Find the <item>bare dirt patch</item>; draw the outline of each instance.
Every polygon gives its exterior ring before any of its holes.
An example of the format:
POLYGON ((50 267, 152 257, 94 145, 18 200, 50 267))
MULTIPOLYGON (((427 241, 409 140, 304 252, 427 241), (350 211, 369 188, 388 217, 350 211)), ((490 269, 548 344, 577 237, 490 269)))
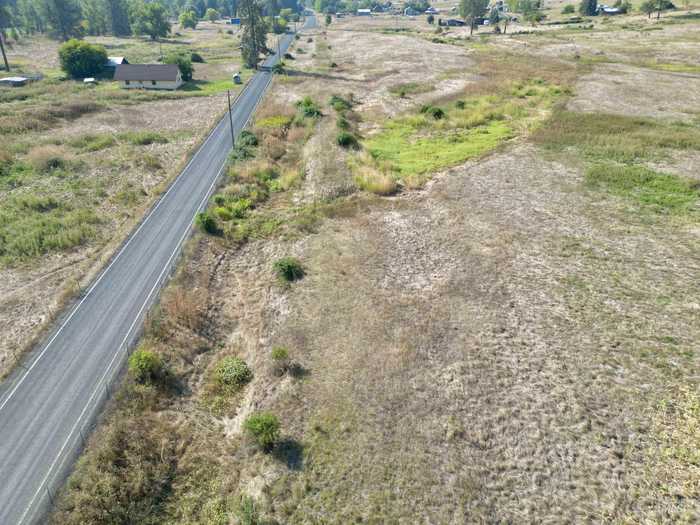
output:
POLYGON ((596 67, 593 73, 582 78, 576 87, 577 96, 568 105, 569 109, 580 111, 595 111, 626 115, 631 115, 691 121, 700 105, 700 75, 656 71, 648 69, 616 64, 601 64, 596 67), (653 100, 649 96, 650 92, 654 93, 653 100))

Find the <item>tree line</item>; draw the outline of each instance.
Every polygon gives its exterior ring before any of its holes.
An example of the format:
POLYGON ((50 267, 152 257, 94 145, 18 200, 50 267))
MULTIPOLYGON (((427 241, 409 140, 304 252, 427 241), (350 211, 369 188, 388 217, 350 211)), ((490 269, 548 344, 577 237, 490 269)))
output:
POLYGON ((168 35, 171 27, 171 20, 179 19, 184 27, 194 27, 196 20, 205 18, 212 20, 222 17, 240 16, 245 3, 254 3, 264 16, 278 16, 281 10, 291 10, 298 13, 301 8, 296 0, 269 0, 249 2, 245 0, 159 0, 155 1, 137 0, 0 0, 0 30, 16 39, 19 35, 44 34, 63 40, 91 35, 111 34, 116 36, 145 35, 155 38, 168 35))

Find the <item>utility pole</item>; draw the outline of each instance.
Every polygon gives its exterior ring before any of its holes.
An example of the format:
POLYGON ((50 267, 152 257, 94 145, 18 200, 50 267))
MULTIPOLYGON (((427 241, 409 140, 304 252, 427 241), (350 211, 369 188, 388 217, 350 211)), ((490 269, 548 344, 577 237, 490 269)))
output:
POLYGON ((229 119, 230 123, 230 127, 232 143, 232 150, 235 146, 235 138, 233 124, 232 116, 231 101, 230 94, 230 90, 227 90, 228 108, 229 119))
POLYGON ((10 67, 8 61, 5 50, 3 33, 1 29, 0 31, 0 49, 2 53, 3 58, 5 67, 8 72, 10 71, 10 67))

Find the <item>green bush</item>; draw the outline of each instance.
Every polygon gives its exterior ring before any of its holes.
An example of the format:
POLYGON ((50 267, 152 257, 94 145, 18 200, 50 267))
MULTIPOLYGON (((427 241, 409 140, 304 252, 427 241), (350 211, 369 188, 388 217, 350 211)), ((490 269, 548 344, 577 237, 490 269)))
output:
POLYGON ((420 112, 427 115, 431 116, 437 120, 441 119, 445 117, 445 112, 441 108, 430 105, 425 105, 421 107, 420 112))
POLYGON ((135 380, 142 383, 156 380, 162 375, 163 367, 162 361, 158 355, 152 351, 140 348, 133 352, 128 361, 128 371, 135 380))
POLYGON ((222 387, 236 391, 240 389, 252 379, 252 373, 246 362, 239 358, 230 356, 222 359, 215 369, 215 381, 222 387))
POLYGON ((274 262, 273 267, 279 279, 286 282, 292 282, 303 278, 305 273, 300 261, 293 257, 284 257, 274 262))
POLYGON ((67 74, 74 78, 80 78, 94 76, 100 73, 107 62, 107 53, 104 46, 90 44, 86 42, 74 39, 70 39, 59 47, 59 56, 61 67, 67 74))
POLYGON ((273 347, 271 352, 271 356, 273 360, 278 361, 286 361, 289 357, 289 353, 286 347, 273 347))
POLYGON ((203 57, 198 53, 193 51, 190 55, 191 61, 193 63, 204 63, 205 61, 203 57))
POLYGON ((564 14, 572 14, 575 12, 575 8, 573 4, 568 4, 562 9, 561 13, 564 14))
POLYGON ((313 118, 322 116, 320 109, 316 104, 311 97, 307 97, 297 102, 296 105, 302 116, 306 118, 313 118))
POLYGON ((204 17, 210 22, 214 22, 220 18, 220 14, 217 10, 212 8, 208 8, 205 13, 204 17))
POLYGON ((332 95, 329 101, 329 105, 338 112, 341 112, 352 109, 352 102, 342 97, 336 95, 332 95))
POLYGON ((273 65, 271 72, 275 74, 283 74, 285 71, 285 65, 283 61, 280 61, 273 65))
POLYGON ((244 421, 243 426, 249 435, 263 451, 267 452, 271 450, 279 438, 280 430, 280 424, 278 418, 274 415, 268 412, 260 412, 251 415, 244 421))
POLYGON ((191 57, 182 53, 171 53, 164 58, 163 63, 168 64, 176 64, 180 71, 183 80, 186 81, 192 80, 194 71, 194 66, 193 68, 191 57))
POLYGON ((466 105, 465 101, 461 100, 458 100, 455 104, 456 108, 459 109, 463 109, 467 106, 466 105))
POLYGON ((341 130, 346 130, 350 129, 350 124, 348 120, 344 117, 340 116, 337 121, 337 128, 341 130))
POLYGON ((258 140, 255 134, 247 130, 243 130, 240 134, 237 143, 242 146, 254 147, 258 145, 258 140))
POLYGON ((360 147, 357 138, 351 133, 347 131, 342 131, 337 134, 336 141, 339 146, 346 148, 355 148, 360 147))
POLYGON ((196 222, 202 231, 211 235, 215 235, 219 234, 219 229, 216 220, 210 213, 205 211, 198 213, 196 218, 196 222))
POLYGON ((189 10, 180 14, 179 19, 179 24, 184 28, 188 28, 195 29, 198 21, 196 13, 193 11, 189 10))

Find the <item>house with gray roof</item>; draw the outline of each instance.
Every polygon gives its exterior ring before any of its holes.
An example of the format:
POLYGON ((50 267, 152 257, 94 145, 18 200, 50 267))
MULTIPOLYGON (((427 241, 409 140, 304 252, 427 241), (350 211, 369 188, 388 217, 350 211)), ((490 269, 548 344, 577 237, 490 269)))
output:
POLYGON ((177 90, 183 83, 180 71, 177 65, 173 64, 119 64, 116 69, 114 79, 120 82, 120 87, 127 89, 145 89, 168 90, 177 90))

